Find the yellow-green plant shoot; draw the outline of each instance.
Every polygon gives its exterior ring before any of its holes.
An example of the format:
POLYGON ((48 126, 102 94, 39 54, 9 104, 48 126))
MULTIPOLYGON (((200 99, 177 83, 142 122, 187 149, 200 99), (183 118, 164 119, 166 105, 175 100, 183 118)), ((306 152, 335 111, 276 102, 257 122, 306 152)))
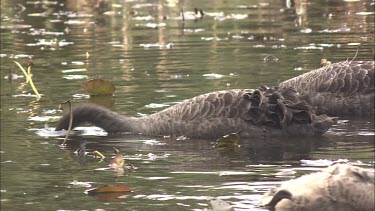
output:
POLYGON ((14 61, 14 62, 21 70, 25 76, 26 78, 26 82, 28 82, 31 86, 37 98, 38 101, 41 97, 41 96, 37 90, 32 80, 30 72, 31 64, 28 68, 28 74, 26 71, 17 61, 14 61))

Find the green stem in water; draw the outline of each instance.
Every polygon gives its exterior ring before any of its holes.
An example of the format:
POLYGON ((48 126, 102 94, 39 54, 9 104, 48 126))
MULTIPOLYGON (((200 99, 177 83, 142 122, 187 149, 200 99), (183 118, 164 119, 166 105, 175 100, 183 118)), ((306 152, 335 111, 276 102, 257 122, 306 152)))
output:
POLYGON ((101 153, 98 151, 96 150, 94 151, 93 152, 94 155, 98 155, 101 159, 102 160, 106 157, 101 153))
POLYGON ((73 112, 70 100, 68 100, 66 101, 62 103, 61 103, 59 107, 60 107, 64 104, 68 103, 69 105, 70 113, 70 117, 68 129, 64 140, 62 144, 62 145, 66 145, 66 143, 72 129, 73 119, 73 112))
POLYGON ((22 71, 26 78, 26 82, 30 83, 31 86, 33 90, 37 97, 37 99, 38 101, 41 97, 34 84, 32 80, 30 72, 31 68, 31 65, 28 66, 28 69, 29 75, 26 71, 17 61, 14 61, 14 62, 21 70, 22 71))

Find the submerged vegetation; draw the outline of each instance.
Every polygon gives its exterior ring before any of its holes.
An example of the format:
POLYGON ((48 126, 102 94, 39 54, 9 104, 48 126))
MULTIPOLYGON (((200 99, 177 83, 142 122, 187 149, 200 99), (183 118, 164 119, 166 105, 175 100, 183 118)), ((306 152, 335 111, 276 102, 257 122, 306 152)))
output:
POLYGON ((31 67, 33 63, 30 61, 27 66, 27 73, 26 71, 22 66, 21 64, 16 61, 14 61, 14 62, 19 68, 25 76, 26 78, 26 83, 29 83, 37 98, 38 101, 41 97, 41 96, 37 90, 33 82, 31 72, 31 67))

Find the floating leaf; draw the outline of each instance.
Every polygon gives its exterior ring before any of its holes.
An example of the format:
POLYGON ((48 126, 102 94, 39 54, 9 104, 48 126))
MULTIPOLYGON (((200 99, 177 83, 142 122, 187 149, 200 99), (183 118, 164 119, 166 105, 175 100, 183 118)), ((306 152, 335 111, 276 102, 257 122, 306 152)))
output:
POLYGON ((91 195, 95 196, 97 200, 109 202, 121 202, 126 201, 126 198, 124 197, 123 196, 132 192, 130 188, 126 186, 118 185, 105 185, 97 188, 90 189, 86 191, 89 195, 91 195))
POLYGON ((113 168, 115 168, 122 167, 124 164, 124 159, 123 159, 121 154, 118 149, 114 148, 113 147, 115 154, 116 154, 111 163, 109 166, 113 168))
POLYGON ((322 59, 321 62, 321 67, 328 66, 332 64, 331 62, 326 59, 322 59))
POLYGON ((86 191, 89 194, 94 194, 111 193, 119 192, 124 193, 130 193, 131 191, 131 189, 129 187, 120 185, 105 185, 96 188, 90 189, 86 191))
POLYGON ((115 87, 109 81, 101 79, 93 79, 86 82, 87 83, 83 83, 82 82, 81 87, 87 90, 90 94, 91 95, 110 95, 114 93, 115 89, 115 87))
POLYGON ((239 142, 240 138, 238 133, 231 133, 226 135, 221 138, 217 139, 215 144, 214 147, 215 149, 220 150, 226 150, 236 148, 240 147, 239 146, 239 142))

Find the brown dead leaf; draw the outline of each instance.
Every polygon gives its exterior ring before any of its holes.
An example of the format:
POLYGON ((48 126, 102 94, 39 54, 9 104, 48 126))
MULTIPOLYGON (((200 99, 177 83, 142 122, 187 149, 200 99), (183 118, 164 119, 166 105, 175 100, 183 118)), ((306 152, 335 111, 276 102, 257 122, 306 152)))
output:
POLYGON ((130 188, 126 186, 118 185, 106 185, 96 188, 87 190, 87 194, 94 196, 97 200, 109 202, 123 202, 127 200, 127 198, 122 196, 132 193, 130 192, 132 192, 130 188))
POLYGON ((108 81, 103 79, 92 79, 84 83, 81 83, 81 87, 88 91, 90 94, 91 95, 110 95, 114 93, 115 89, 111 82, 108 81))
POLYGON ((119 150, 114 147, 113 150, 114 148, 114 153, 116 154, 111 163, 112 164, 109 164, 110 167, 115 168, 122 167, 124 164, 124 159, 123 159, 121 154, 119 150))

